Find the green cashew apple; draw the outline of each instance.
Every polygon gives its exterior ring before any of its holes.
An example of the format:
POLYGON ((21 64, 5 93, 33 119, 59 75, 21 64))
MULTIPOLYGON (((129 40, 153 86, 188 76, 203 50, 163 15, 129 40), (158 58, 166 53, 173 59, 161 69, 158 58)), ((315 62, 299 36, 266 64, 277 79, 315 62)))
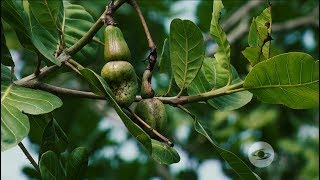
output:
POLYGON ((131 54, 127 44, 120 29, 118 27, 111 25, 110 25, 105 28, 104 35, 105 39, 104 44, 104 58, 107 62, 112 61, 130 61, 131 57, 131 54))
POLYGON ((115 95, 115 98, 118 104, 123 107, 129 107, 133 102, 138 91, 138 83, 136 75, 133 67, 129 62, 123 61, 110 61, 104 65, 101 71, 101 75, 106 81, 115 95))
MULTIPOLYGON (((143 120, 154 129, 160 133, 161 133, 165 130, 165 126, 167 122, 167 120, 165 108, 164 104, 159 100, 155 98, 152 98, 148 99, 144 99, 140 101, 137 105, 135 109, 135 113, 143 120)), ((144 126, 140 126, 153 138, 157 137, 148 129, 144 126)))

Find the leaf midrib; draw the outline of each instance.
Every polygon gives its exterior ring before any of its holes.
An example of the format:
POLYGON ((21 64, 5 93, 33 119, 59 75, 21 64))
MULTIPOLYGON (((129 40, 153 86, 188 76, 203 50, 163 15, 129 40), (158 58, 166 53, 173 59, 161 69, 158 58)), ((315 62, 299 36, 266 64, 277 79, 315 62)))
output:
POLYGON ((260 86, 244 87, 247 89, 255 89, 268 88, 272 88, 287 87, 296 87, 308 85, 313 84, 319 82, 319 80, 315 80, 317 81, 312 81, 307 83, 297 84, 287 84, 283 85, 279 84, 280 85, 272 85, 260 86))
POLYGON ((185 69, 184 73, 183 84, 181 89, 183 90, 185 86, 186 82, 187 73, 188 67, 188 55, 189 57, 188 48, 188 37, 186 31, 186 27, 185 29, 184 24, 183 22, 183 26, 185 34, 185 44, 186 42, 185 47, 186 51, 184 52, 186 52, 185 59, 185 69))
POLYGON ((55 24, 56 24, 56 20, 53 16, 52 12, 49 7, 47 0, 44 0, 46 8, 47 8, 48 12, 49 15, 55 24))
POLYGON ((8 97, 8 93, 9 95, 11 88, 12 90, 12 84, 9 86, 8 87, 6 90, 4 94, 1 98, 1 104, 2 104, 6 97, 7 95, 8 97))

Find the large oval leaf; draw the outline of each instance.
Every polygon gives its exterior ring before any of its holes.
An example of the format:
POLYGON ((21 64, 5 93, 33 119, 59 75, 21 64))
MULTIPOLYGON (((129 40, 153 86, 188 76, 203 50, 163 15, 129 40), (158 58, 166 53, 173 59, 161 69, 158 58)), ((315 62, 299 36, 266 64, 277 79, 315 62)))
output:
POLYGON ((168 39, 165 39, 160 58, 159 68, 159 72, 162 74, 164 74, 168 75, 169 82, 162 90, 161 86, 158 90, 158 95, 163 96, 176 96, 179 92, 180 90, 176 83, 172 74, 171 62, 170 55, 170 50, 169 43, 168 39))
POLYGON ((283 104, 291 108, 298 109, 313 108, 319 106, 319 61, 315 61, 310 55, 298 52, 292 52, 275 56, 265 61, 258 63, 250 72, 247 76, 244 83, 244 87, 257 96, 259 100, 267 103, 278 104, 283 104))
MULTIPOLYGON (((76 43, 82 37, 86 34, 89 29, 93 26, 94 22, 95 22, 93 18, 83 7, 79 5, 72 4, 68 3, 70 2, 64 1, 65 15, 64 19, 63 36, 67 47, 69 47, 76 43)), ((74 59, 84 65, 87 65, 91 63, 95 60, 98 49, 98 44, 94 42, 90 42, 83 48, 77 53, 73 56, 74 59)), ((99 38, 98 34, 94 37, 99 39, 99 38)))
POLYGON ((45 153, 41 156, 39 163, 39 164, 41 175, 42 178, 48 180, 62 180, 66 179, 65 176, 65 174, 58 157, 53 151, 49 151, 45 153))
POLYGON ((69 141, 64 131, 63 130, 56 121, 50 114, 47 118, 49 119, 49 121, 45 128, 43 132, 42 137, 41 143, 39 156, 40 156, 45 152, 51 150, 58 154, 59 154, 65 151, 68 145, 69 141))
POLYGON ((28 117, 24 114, 22 112, 30 114, 42 114, 50 112, 62 105, 62 101, 57 97, 49 93, 43 91, 30 89, 17 86, 11 83, 10 72, 8 68, 1 64, 1 125, 2 123, 1 132, 1 151, 4 151, 18 144, 28 134, 29 130, 29 124, 28 117))
POLYGON ((59 33, 55 32, 50 32, 41 26, 35 17, 33 13, 29 11, 28 1, 23 1, 5 0, 1 2, 1 6, 2 12, 1 17, 8 23, 13 27, 21 44, 26 48, 38 51, 51 62, 57 65, 61 64, 53 55, 57 47, 57 43, 54 37, 59 33))
POLYGON ((29 24, 28 20, 27 15, 23 9, 22 5, 22 1, 10 0, 2 0, 1 3, 1 18, 6 22, 11 25, 11 26, 15 31, 18 38, 21 44, 25 47, 32 46, 31 38, 30 33, 29 24))
MULTIPOLYGON (((251 93, 247 91, 242 91, 244 92, 239 92, 231 94, 212 98, 207 100, 207 103, 213 107, 219 110, 232 110, 237 109, 245 105, 249 102, 250 102, 252 98, 252 94, 251 93)), ((213 89, 212 88, 209 83, 206 79, 202 71, 200 71, 194 80, 188 88, 188 92, 190 95, 194 95, 202 93, 208 92, 213 89)))
POLYGON ((49 29, 58 30, 56 31, 60 30, 61 26, 63 17, 63 4, 62 0, 53 0, 55 1, 47 0, 28 0, 29 4, 30 4, 30 8, 36 18, 41 25, 49 29))
POLYGON ((171 64, 170 55, 170 51, 169 42, 167 38, 164 41, 164 42, 161 55, 160 57, 159 66, 159 71, 160 73, 169 74, 167 75, 171 78, 172 73, 171 64))
POLYGON ((42 114, 50 112, 59 107, 62 105, 62 101, 56 96, 47 92, 43 91, 30 89, 17 86, 12 84, 8 85, 3 85, 2 83, 1 88, 1 103, 5 105, 9 104, 19 109, 19 110, 29 114, 37 115, 38 114, 42 114))
POLYGON ((74 149, 68 157, 67 162, 66 169, 67 179, 82 179, 85 177, 83 177, 86 171, 86 169, 88 165, 88 159, 89 155, 87 149, 83 147, 79 147, 75 149, 74 149))
POLYGON ((30 125, 30 130, 28 136, 29 139, 32 143, 41 144, 42 137, 44 132, 47 125, 50 121, 51 119, 48 113, 43 115, 28 115, 28 117, 30 125))
MULTIPOLYGON (((61 65, 61 61, 60 63, 57 58, 54 56, 56 51, 58 51, 58 32, 55 30, 42 26, 36 18, 36 17, 32 11, 29 11, 29 26, 31 38, 33 44, 42 55, 47 59, 53 63, 57 65, 61 65)), ((28 6, 24 7, 28 9, 28 6)))
MULTIPOLYGON (((225 86, 228 80, 229 73, 226 69, 222 68, 220 63, 216 63, 213 59, 209 58, 204 66, 205 68, 202 69, 188 88, 188 92, 190 95, 194 95, 211 91, 213 87, 218 88, 225 86), (205 71, 207 73, 202 73, 205 71), (225 72, 222 74, 220 73, 225 72)), ((243 91, 227 95, 224 95, 207 100, 207 103, 213 107, 219 110, 232 110, 237 109, 245 105, 252 100, 252 94, 247 91, 243 91)), ((231 66, 232 74, 232 79, 231 84, 235 84, 243 81, 239 78, 238 74, 233 66, 231 66)))
POLYGON ((204 60, 203 67, 202 67, 206 78, 212 87, 217 88, 223 87, 223 86, 227 85, 229 76, 229 71, 225 68, 223 67, 221 63, 219 63, 216 59, 212 58, 205 58, 204 60))
POLYGON ((7 105, 3 104, 1 104, 1 151, 4 151, 9 149, 15 146, 24 139, 27 135, 29 131, 30 126, 29 124, 28 117, 24 114, 18 109, 8 104, 7 105))
MULTIPOLYGON (((33 45, 38 49, 41 54, 52 62, 59 65, 61 63, 53 56, 62 48, 67 48, 75 44, 94 24, 94 20, 90 14, 80 5, 73 5, 66 1, 63 1, 63 7, 60 1, 53 3, 46 4, 44 0, 42 1, 30 1, 29 6, 31 10, 29 14, 29 21, 30 25, 29 27, 32 38, 33 45), (44 8, 38 12, 37 10, 40 6, 44 8), (50 25, 52 22, 54 26, 50 25), (59 35, 62 33, 62 36, 59 35)), ((91 42, 84 47, 78 52, 72 56, 74 60, 78 61, 82 64, 87 65, 92 62, 96 55, 98 48, 97 49, 98 44, 91 42)), ((25 6, 26 10, 28 10, 28 6, 25 6)))
POLYGON ((188 20, 174 19, 170 25, 170 51, 171 65, 174 77, 177 84, 181 91, 189 85, 195 77, 201 67, 203 61, 204 55, 204 42, 202 34, 200 29, 193 22, 188 20))
POLYGON ((153 139, 152 140, 152 155, 151 155, 153 159, 154 159, 161 164, 171 164, 176 163, 180 161, 180 157, 179 155, 174 148, 171 147, 166 144, 153 139))

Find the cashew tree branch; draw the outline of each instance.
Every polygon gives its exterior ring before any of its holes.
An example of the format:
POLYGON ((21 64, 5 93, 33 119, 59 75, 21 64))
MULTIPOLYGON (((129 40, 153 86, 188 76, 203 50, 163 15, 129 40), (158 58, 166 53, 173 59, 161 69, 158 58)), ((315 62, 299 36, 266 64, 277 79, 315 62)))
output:
MULTIPOLYGON (((206 101, 213 98, 234 93, 247 90, 248 89, 242 88, 243 82, 240 82, 240 83, 232 85, 227 86, 207 92, 198 94, 197 95, 174 97, 153 97, 158 99, 161 101, 165 104, 170 104, 174 105, 185 104, 202 101, 206 101)), ((34 89, 38 89, 53 93, 59 95, 63 95, 73 97, 96 99, 106 100, 106 98, 102 96, 99 96, 91 92, 85 91, 76 90, 67 88, 59 87, 41 82, 36 79, 32 79, 34 80, 24 81, 15 81, 14 83, 17 85, 34 89)), ((135 101, 139 101, 143 98, 140 96, 136 96, 135 101)))
POLYGON ((150 33, 146 22, 144 17, 136 0, 128 0, 128 3, 133 6, 137 13, 141 22, 147 38, 149 47, 150 49, 150 53, 147 58, 148 62, 148 64, 143 75, 141 90, 141 94, 142 98, 149 98, 153 97, 155 93, 153 89, 152 90, 151 82, 152 72, 157 61, 157 54, 156 47, 154 43, 150 33))
MULTIPOLYGON (((85 45, 89 43, 95 35, 104 24, 103 21, 108 9, 108 5, 105 10, 100 17, 89 30, 82 38, 73 45, 67 49, 63 50, 62 53, 56 58, 61 62, 68 61, 71 57, 73 55, 82 49, 85 45)), ((54 66, 47 67, 47 66, 39 70, 41 71, 36 75, 32 74, 23 78, 18 81, 26 81, 31 80, 36 78, 40 79, 47 75, 48 74, 60 68, 56 65, 52 65, 54 66)), ((115 11, 122 5, 127 1, 125 0, 119 0, 115 2, 113 7, 113 11, 115 11)))
POLYGON ((38 165, 29 152, 22 143, 21 141, 19 144, 18 142, 18 145, 22 151, 26 156, 35 169, 39 172, 40 172, 39 166, 38 165))
POLYGON ((136 0, 129 0, 129 4, 131 4, 133 6, 137 13, 141 22, 147 38, 149 49, 150 47, 150 53, 148 57, 148 65, 146 69, 152 71, 156 63, 157 55, 156 49, 156 45, 154 44, 153 40, 149 31, 149 29, 146 22, 144 17, 136 0))

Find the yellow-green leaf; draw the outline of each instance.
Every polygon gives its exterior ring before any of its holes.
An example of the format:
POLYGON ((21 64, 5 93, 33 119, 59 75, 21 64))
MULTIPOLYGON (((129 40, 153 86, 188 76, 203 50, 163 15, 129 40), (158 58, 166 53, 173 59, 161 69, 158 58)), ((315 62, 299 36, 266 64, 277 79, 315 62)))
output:
POLYGON ((221 11, 224 7, 221 0, 214 0, 213 7, 212 17, 210 27, 210 33, 213 38, 217 44, 218 45, 218 49, 216 53, 215 52, 215 57, 218 63, 229 72, 229 76, 228 80, 231 80, 230 69, 230 45, 227 39, 226 33, 223 30, 219 23, 220 15, 221 15, 221 11))
POLYGON ((1 64, 1 129, 1 151, 4 151, 13 147, 23 140, 23 139, 29 132, 30 127, 28 117, 24 114, 22 112, 35 115, 40 114, 44 114, 52 111, 62 105, 62 101, 57 97, 47 92, 17 86, 12 83, 10 76, 11 76, 10 71, 7 67, 1 64))
POLYGON ((254 66, 258 63, 264 61, 269 58, 270 50, 270 45, 271 35, 270 37, 272 23, 271 14, 271 6, 270 6, 264 10, 260 15, 255 18, 253 18, 250 28, 248 37, 248 41, 249 47, 248 47, 241 53, 248 59, 252 66, 254 66))

